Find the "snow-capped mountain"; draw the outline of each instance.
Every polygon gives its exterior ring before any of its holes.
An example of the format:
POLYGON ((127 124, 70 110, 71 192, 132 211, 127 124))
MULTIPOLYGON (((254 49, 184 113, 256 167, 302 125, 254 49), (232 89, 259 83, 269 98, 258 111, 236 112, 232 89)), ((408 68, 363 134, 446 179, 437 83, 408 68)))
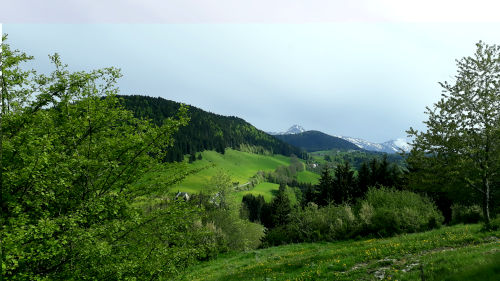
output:
MULTIPOLYGON (((387 141, 382 143, 376 143, 368 141, 363 139, 343 136, 332 135, 332 136, 340 138, 352 143, 353 144, 362 149, 379 152, 392 153, 397 153, 402 151, 407 152, 411 151, 411 146, 405 139, 401 138, 396 139, 387 141)), ((299 125, 293 125, 285 132, 268 132, 269 134, 274 135, 284 135, 297 134, 302 133, 307 131, 301 126, 299 125)))
POLYGON ((401 152, 402 149, 405 152, 409 152, 412 148, 412 147, 406 140, 406 139, 399 138, 397 139, 388 141, 383 143, 382 145, 387 148, 387 150, 391 149, 392 151, 397 152, 401 152))
POLYGON ((306 131, 302 126, 298 125, 293 125, 285 132, 267 132, 271 135, 283 135, 294 134, 298 134, 306 131))
POLYGON ((375 143, 367 141, 362 139, 342 136, 337 136, 348 141, 363 149, 371 151, 383 152, 390 153, 395 153, 403 151, 408 152, 411 150, 411 146, 405 139, 399 138, 394 140, 390 140, 382 143, 375 143))

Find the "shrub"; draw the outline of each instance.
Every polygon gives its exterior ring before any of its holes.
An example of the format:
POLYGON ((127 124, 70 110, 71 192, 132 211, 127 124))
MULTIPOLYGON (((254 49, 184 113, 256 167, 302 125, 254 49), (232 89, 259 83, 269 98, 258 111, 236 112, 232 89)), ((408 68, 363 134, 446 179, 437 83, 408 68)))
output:
POLYGON ((376 233, 385 236, 401 233, 423 231, 442 225, 443 217, 434 204, 426 197, 407 191, 399 191, 394 189, 382 188, 378 189, 370 188, 365 199, 360 203, 359 214, 360 220, 363 228, 362 232, 376 233))
POLYGON ((271 229, 267 231, 265 238, 263 242, 264 246, 279 245, 294 242, 306 242, 331 241, 349 238, 355 233, 358 227, 358 222, 350 206, 346 205, 337 206, 333 205, 326 206, 322 208, 318 208, 316 204, 311 204, 303 209, 298 208, 293 211, 290 216, 290 221, 287 225, 271 229))
POLYGON ((491 230, 495 231, 500 229, 500 216, 498 216, 490 221, 489 230, 491 230))
POLYGON ((451 206, 452 211, 452 217, 451 224, 466 223, 477 223, 482 220, 483 216, 481 207, 477 205, 466 206, 457 204, 455 204, 451 206))
POLYGON ((289 243, 307 242, 330 241, 353 238, 359 235, 370 235, 375 234, 386 236, 401 233, 424 231, 441 225, 443 217, 434 204, 427 198, 411 192, 385 188, 377 189, 371 188, 364 199, 357 206, 357 212, 353 212, 350 205, 329 205, 322 208, 311 202, 303 209, 295 208, 290 215, 290 222, 282 226, 268 230, 263 241, 263 246, 274 246, 289 243))

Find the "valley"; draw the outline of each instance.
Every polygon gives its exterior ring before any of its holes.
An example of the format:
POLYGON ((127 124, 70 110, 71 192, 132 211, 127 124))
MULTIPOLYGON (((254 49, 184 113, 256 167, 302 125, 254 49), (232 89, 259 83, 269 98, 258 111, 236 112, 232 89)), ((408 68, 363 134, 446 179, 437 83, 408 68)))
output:
MULTIPOLYGON (((22 68, 34 58, 2 43, 1 172, 1 276, 7 280, 365 280, 499 280, 500 195, 500 96, 498 91, 455 90, 470 83, 469 56, 461 60, 457 85, 441 83, 446 93, 429 113, 426 132, 410 128, 406 131, 413 140, 411 147, 402 138, 378 144, 355 138, 339 137, 293 125, 287 132, 269 134, 237 116, 225 116, 164 98, 135 95, 118 95, 117 79, 121 77, 120 69, 112 67, 88 71, 71 71, 58 54, 49 57, 54 69, 49 75, 22 68), (406 153, 393 153, 400 149, 406 153)), ((476 45, 482 68, 492 70, 499 80, 500 46, 480 43, 476 45)))

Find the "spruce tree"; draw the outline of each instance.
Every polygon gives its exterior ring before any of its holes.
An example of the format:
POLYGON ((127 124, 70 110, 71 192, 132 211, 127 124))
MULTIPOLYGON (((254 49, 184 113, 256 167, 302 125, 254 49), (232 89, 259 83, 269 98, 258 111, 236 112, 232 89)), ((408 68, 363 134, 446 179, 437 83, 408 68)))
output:
POLYGON ((279 190, 277 196, 272 199, 271 205, 273 224, 276 228, 276 226, 286 225, 290 219, 289 215, 291 211, 291 206, 290 201, 286 193, 286 187, 284 184, 280 184, 279 190))
POLYGON ((335 204, 340 204, 345 203, 349 201, 353 198, 353 194, 355 189, 355 183, 354 172, 351 168, 350 163, 346 161, 343 165, 338 165, 335 171, 335 175, 333 180, 334 194, 333 196, 335 204))
POLYGON ((317 188, 318 194, 318 199, 317 197, 315 203, 321 206, 325 206, 334 201, 334 194, 333 179, 330 171, 328 167, 329 166, 325 166, 322 171, 321 177, 317 188))

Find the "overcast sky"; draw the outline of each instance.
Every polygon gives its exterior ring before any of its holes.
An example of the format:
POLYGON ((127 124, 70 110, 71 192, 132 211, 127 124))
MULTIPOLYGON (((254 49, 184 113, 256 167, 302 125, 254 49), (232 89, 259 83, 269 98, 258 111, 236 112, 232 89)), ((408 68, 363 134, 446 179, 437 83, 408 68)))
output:
POLYGON ((403 6, 400 1, 349 1, 347 6, 338 1, 238 1, 221 0, 146 1, 140 6, 134 1, 102 1, 100 6, 93 5, 98 1, 59 1, 33 2, 21 0, 2 3, 3 32, 9 34, 10 45, 37 57, 34 67, 45 71, 50 70, 47 54, 58 52, 72 70, 117 66, 125 76, 118 82, 122 93, 158 96, 193 105, 218 114, 239 116, 264 131, 282 131, 294 124, 336 135, 358 137, 377 142, 406 136, 405 131, 411 126, 422 129, 425 107, 437 101, 442 93, 437 81, 451 81, 456 71, 455 59, 472 54, 479 39, 491 44, 500 43, 500 24, 497 19, 498 5, 485 8, 495 2, 484 0, 472 7, 467 7, 464 1, 446 1, 431 5, 428 0, 421 1, 428 6, 403 6))

